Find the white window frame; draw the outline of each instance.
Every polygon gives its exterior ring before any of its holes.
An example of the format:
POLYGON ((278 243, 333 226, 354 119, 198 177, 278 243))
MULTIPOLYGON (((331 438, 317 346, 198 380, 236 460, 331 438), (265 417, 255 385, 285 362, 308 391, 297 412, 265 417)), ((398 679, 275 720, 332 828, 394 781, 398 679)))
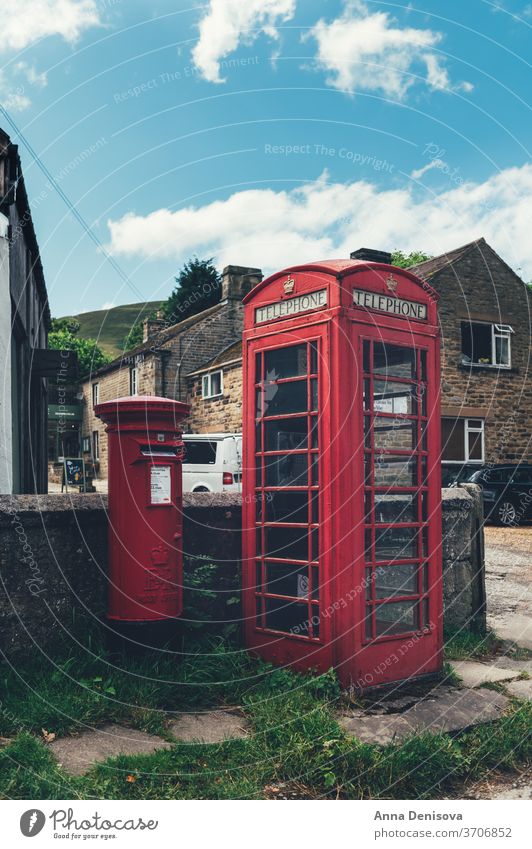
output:
POLYGON ((91 437, 89 436, 83 436, 82 439, 82 453, 86 453, 90 454, 91 452, 91 437))
POLYGON ((129 379, 129 384, 130 396, 138 396, 138 367, 134 366, 130 368, 129 379))
POLYGON ((99 432, 100 431, 96 430, 92 432, 91 448, 92 458, 94 462, 99 461, 100 457, 100 451, 99 432))
POLYGON ((202 399, 208 399, 223 396, 223 370, 219 369, 208 373, 202 376, 202 399), (220 376, 220 391, 215 393, 212 392, 212 378, 215 374, 220 376))
POLYGON ((93 407, 97 405, 99 402, 99 394, 100 386, 99 382, 92 384, 92 401, 93 407))
POLYGON ((515 332, 512 326, 505 324, 501 324, 489 322, 478 321, 474 320, 468 321, 463 321, 462 324, 477 325, 489 325, 491 328, 491 363, 467 362, 464 359, 464 363, 473 368, 486 368, 509 369, 512 367, 511 349, 511 335, 515 332), (508 363, 501 363, 497 362, 496 349, 496 339, 503 339, 507 341, 508 359, 508 363))
POLYGON ((478 417, 465 418, 459 417, 454 418, 450 416, 442 416, 442 419, 453 421, 464 421, 464 459, 456 460, 442 459, 442 464, 453 464, 457 465, 472 464, 477 464, 482 465, 485 461, 485 420, 478 417), (480 441, 481 445, 481 459, 475 459, 469 458, 469 433, 481 433, 480 441), (480 427, 475 427, 469 424, 472 421, 481 421, 480 427))

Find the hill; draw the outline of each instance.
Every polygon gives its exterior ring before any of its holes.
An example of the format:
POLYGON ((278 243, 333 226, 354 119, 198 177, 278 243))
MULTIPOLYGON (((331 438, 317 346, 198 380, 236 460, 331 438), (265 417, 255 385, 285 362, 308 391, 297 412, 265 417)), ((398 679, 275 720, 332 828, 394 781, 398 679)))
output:
POLYGON ((97 310, 67 317, 76 319, 80 324, 79 337, 84 338, 94 338, 105 352, 115 357, 121 353, 121 344, 133 325, 141 321, 152 312, 160 307, 162 301, 154 301, 154 302, 138 303, 123 305, 106 310, 97 310))

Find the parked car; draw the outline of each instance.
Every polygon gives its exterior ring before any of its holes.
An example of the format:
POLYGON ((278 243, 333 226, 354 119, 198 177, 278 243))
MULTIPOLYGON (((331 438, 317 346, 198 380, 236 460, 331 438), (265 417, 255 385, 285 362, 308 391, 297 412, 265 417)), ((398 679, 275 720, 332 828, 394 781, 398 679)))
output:
POLYGON ((216 433, 208 434, 184 434, 185 453, 183 463, 183 492, 242 492, 242 434, 216 433))
POLYGON ((468 480, 481 486, 483 491, 484 501, 484 513, 486 518, 503 525, 512 526, 518 525, 524 521, 532 519, 532 464, 512 464, 500 464, 483 466, 469 476, 468 480))

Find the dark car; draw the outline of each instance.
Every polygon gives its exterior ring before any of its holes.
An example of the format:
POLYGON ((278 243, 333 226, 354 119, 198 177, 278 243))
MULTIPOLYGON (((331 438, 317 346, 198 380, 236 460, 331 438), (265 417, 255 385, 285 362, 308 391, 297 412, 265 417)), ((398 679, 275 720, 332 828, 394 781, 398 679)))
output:
POLYGON ((497 464, 484 466, 474 472, 469 476, 468 480, 481 486, 483 490, 485 518, 503 525, 512 526, 518 525, 522 522, 532 519, 532 464, 523 464, 497 464))

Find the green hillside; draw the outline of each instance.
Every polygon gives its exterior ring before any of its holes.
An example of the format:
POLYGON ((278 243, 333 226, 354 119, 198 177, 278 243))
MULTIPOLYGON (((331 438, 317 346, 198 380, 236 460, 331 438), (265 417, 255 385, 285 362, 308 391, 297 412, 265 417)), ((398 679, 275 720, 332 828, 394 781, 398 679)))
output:
POLYGON ((95 338, 103 350, 114 357, 118 356, 121 352, 120 345, 129 332, 132 326, 160 307, 161 301, 138 303, 119 306, 106 310, 98 310, 67 317, 76 319, 80 324, 79 336, 83 338, 95 338))

